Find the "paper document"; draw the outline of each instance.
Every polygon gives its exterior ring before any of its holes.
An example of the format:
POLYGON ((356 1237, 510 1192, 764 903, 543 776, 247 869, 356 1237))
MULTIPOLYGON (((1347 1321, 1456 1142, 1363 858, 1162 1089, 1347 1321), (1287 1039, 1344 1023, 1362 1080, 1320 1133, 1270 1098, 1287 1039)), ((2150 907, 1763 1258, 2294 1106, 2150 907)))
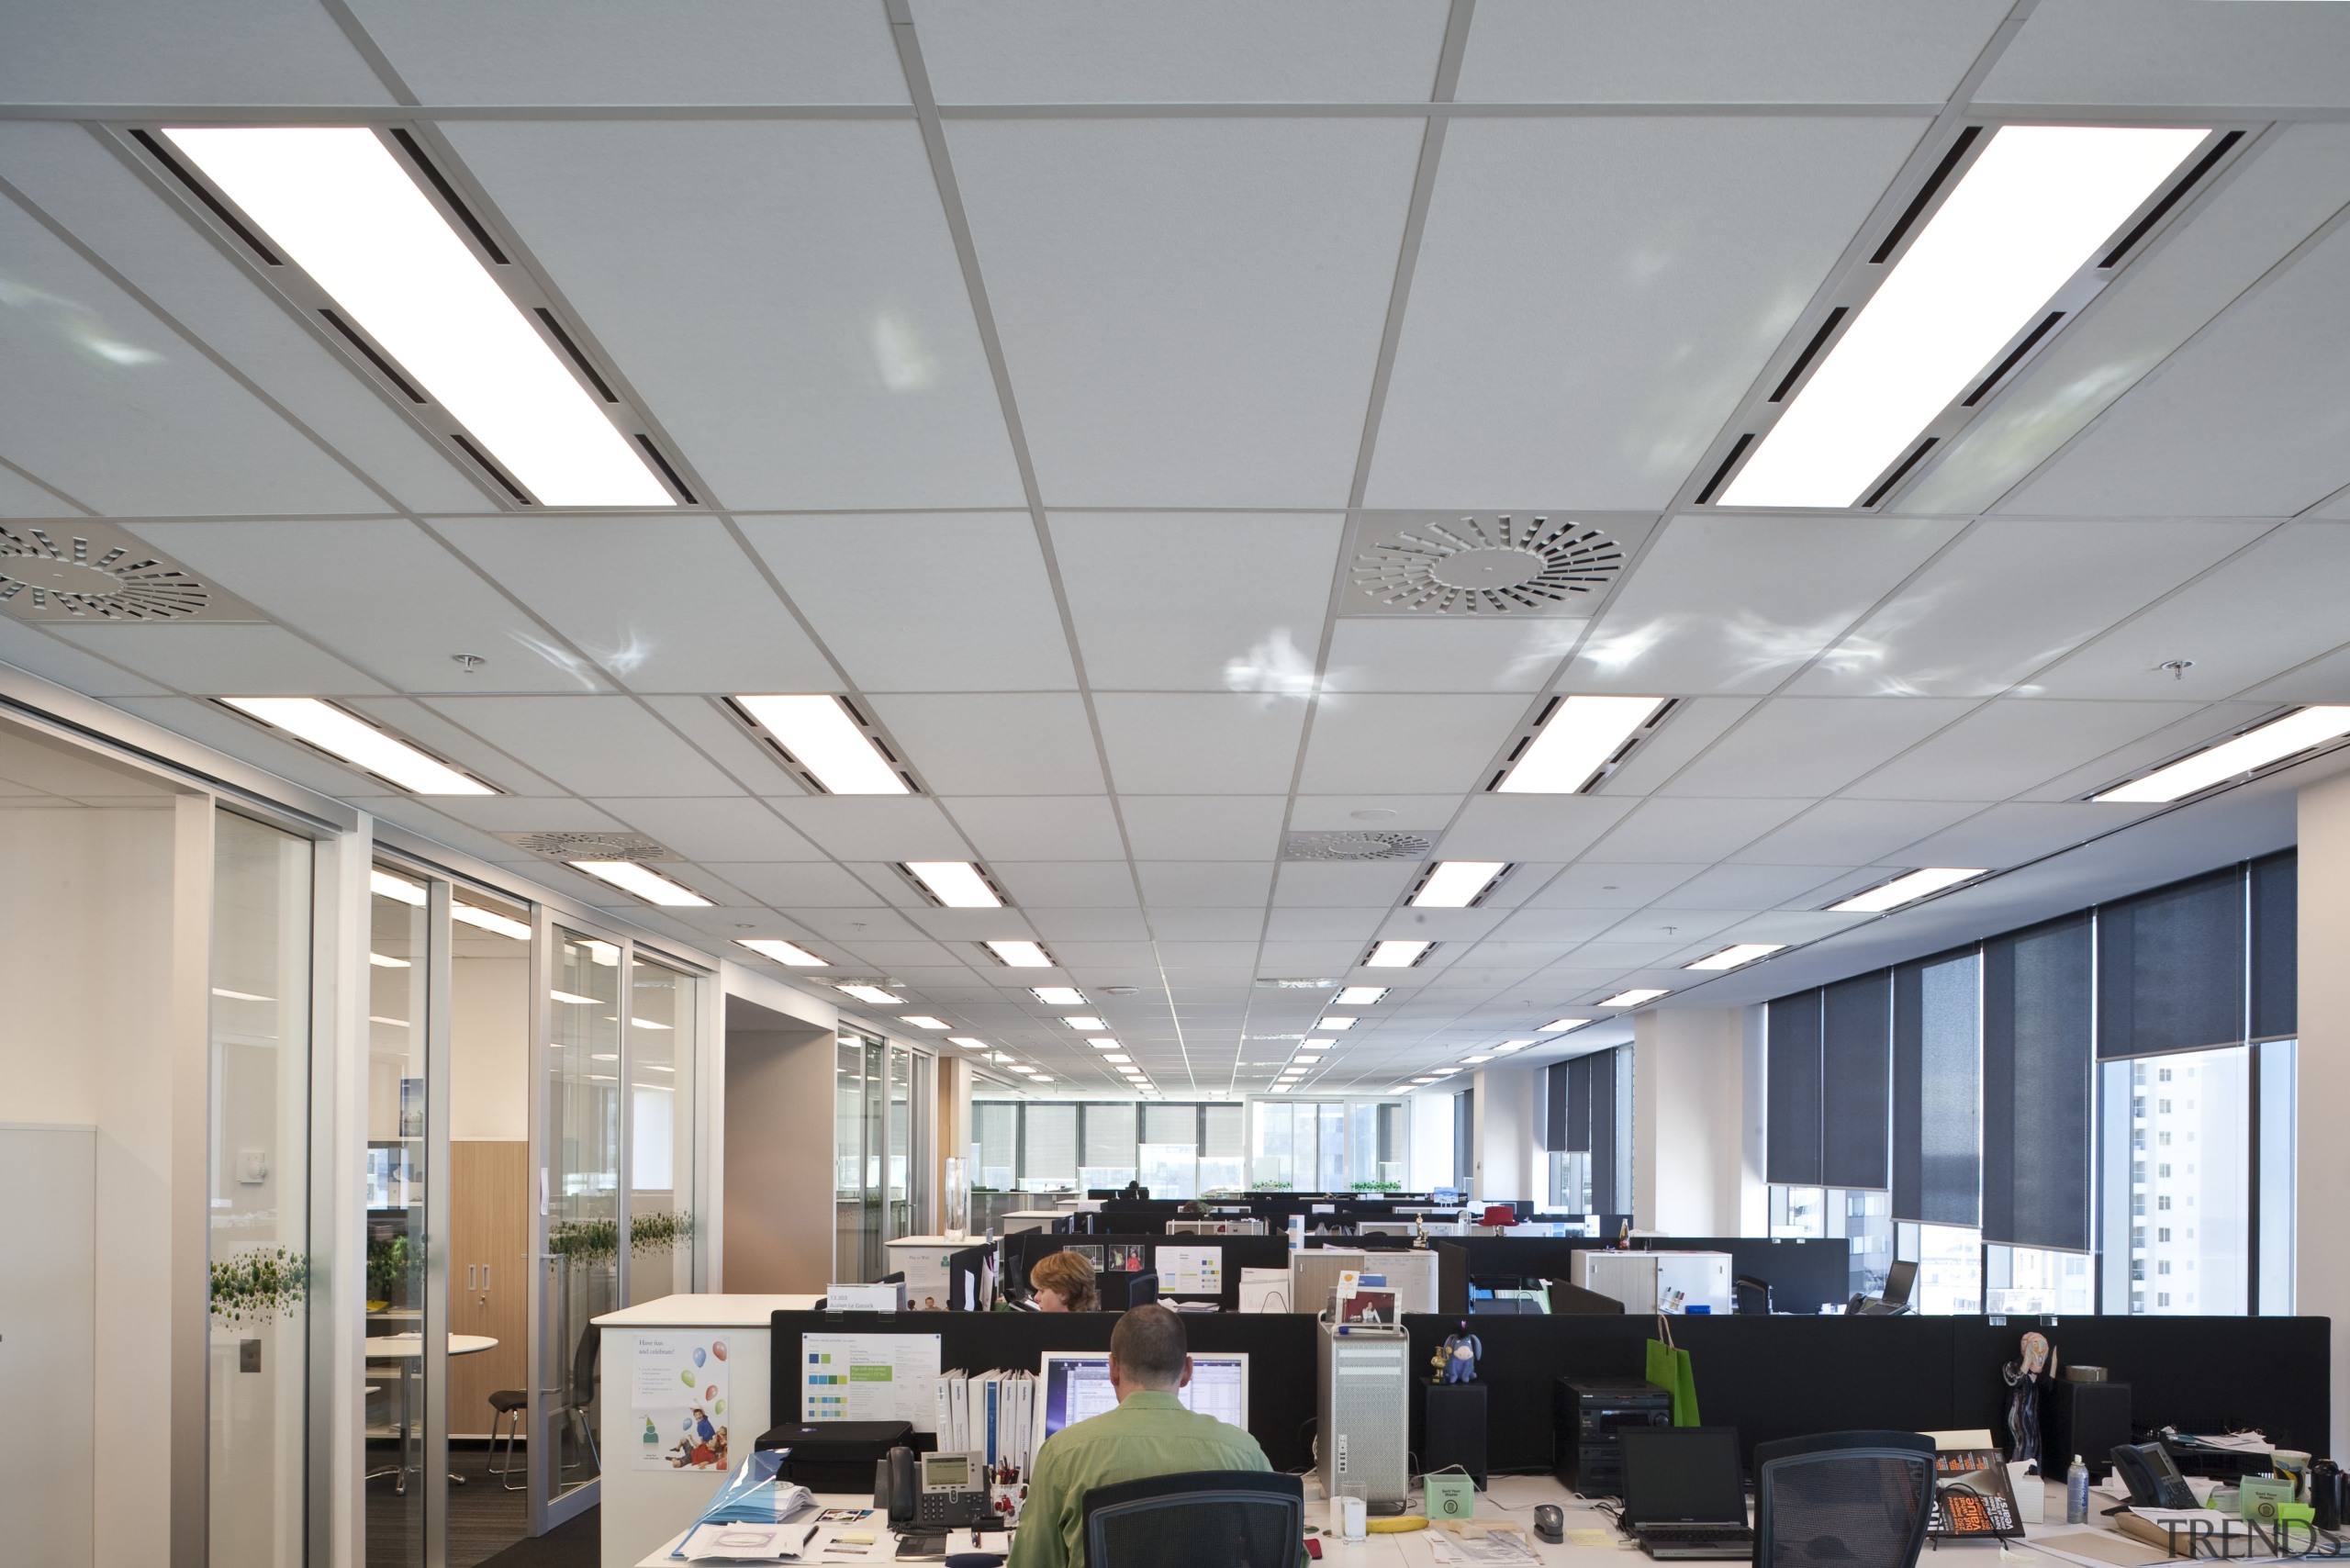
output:
POLYGON ((1160 1294, 1196 1295, 1220 1294, 1222 1291, 1222 1247, 1180 1247, 1162 1244, 1156 1249, 1156 1261, 1160 1294))
POLYGON ((919 1431, 934 1431, 937 1420, 935 1387, 941 1370, 941 1337, 936 1334, 807 1334, 801 1336, 802 1421, 905 1420, 919 1431))
POLYGON ((687 1538, 679 1553, 688 1562, 725 1561, 741 1562, 798 1562, 818 1530, 813 1519, 784 1524, 709 1524, 698 1526, 687 1538))

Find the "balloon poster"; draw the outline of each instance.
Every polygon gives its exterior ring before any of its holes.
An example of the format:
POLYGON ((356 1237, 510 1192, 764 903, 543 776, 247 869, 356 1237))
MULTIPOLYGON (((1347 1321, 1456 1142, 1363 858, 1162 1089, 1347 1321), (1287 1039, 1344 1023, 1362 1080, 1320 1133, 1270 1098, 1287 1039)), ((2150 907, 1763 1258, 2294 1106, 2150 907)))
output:
POLYGON ((634 1434, 632 1469, 726 1471, 728 1469, 729 1392, 726 1339, 691 1332, 652 1331, 637 1334, 630 1417, 634 1434))

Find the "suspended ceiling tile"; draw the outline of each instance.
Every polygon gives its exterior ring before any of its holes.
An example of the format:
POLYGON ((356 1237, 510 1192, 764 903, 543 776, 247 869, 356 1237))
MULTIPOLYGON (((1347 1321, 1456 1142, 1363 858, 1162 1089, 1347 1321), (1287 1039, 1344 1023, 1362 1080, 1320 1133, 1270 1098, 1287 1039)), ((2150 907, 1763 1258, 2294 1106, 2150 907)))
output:
POLYGON ((2247 297, 2124 397, 2000 508, 2004 512, 2077 516, 2288 516, 2320 501, 2350 480, 2350 366, 2332 348, 2350 329, 2350 233, 2339 227, 2255 294, 2247 297))
POLYGON ((748 734, 709 697, 656 695, 642 696, 640 700, 703 752, 747 790, 766 798, 797 798, 811 793, 784 765, 775 751, 748 734))
POLYGON ((1526 908, 1594 910, 1637 908, 1659 900, 1708 868, 1700 863, 1665 862, 1646 864, 1571 865, 1525 901, 1526 908))
POLYGON ((1033 797, 961 797, 944 800, 940 802, 982 856, 990 860, 1052 858, 1122 861, 1126 854, 1108 797, 1055 795, 1033 797))
POLYGON ((1291 119, 949 120, 947 135, 1042 494, 1051 506, 1330 507, 1346 505, 1423 130, 1413 119, 1291 119))
POLYGON ((1302 794, 1295 796, 1289 827, 1296 831, 1354 831, 1393 829, 1406 831, 1432 831, 1451 819, 1461 807, 1464 797, 1458 795, 1352 795, 1323 796, 1302 794))
POLYGON ((576 794, 588 797, 721 796, 735 791, 722 773, 632 699, 618 697, 479 696, 433 698, 428 706, 576 794))
MULTIPOLYGON (((790 915, 822 940, 854 947, 867 941, 911 941, 922 939, 924 934, 901 915, 890 910, 853 905, 840 908, 800 906, 791 909, 790 915)), ((823 975, 819 982, 829 986, 834 979, 847 976, 823 975)), ((836 963, 834 969, 854 972, 855 965, 836 963)), ((839 959, 844 955, 827 952, 827 956, 839 959)))
POLYGON ((1850 787, 1848 794, 1863 799, 2002 801, 2089 762, 2199 711, 2200 704, 2188 702, 2050 701, 2019 698, 1990 703, 1850 787))
POLYGON ((188 6, 163 0, 87 0, 72 6, 33 7, 11 13, 6 48, 0 50, 0 101, 20 104, 280 104, 388 106, 394 100, 323 6, 285 0, 237 0, 233 6, 188 6))
POLYGON ((621 122, 451 122, 447 134, 552 281, 722 503, 739 509, 1017 506, 1023 498, 1002 416, 917 128, 911 121, 635 120, 621 122))
POLYGON ((1925 698, 1781 698, 1770 700, 1702 757, 1677 775, 1664 792, 1678 796, 1822 796, 1830 794, 1964 715, 1975 705, 1965 700, 1925 698))
POLYGON ((356 711, 471 771, 509 793, 505 798, 450 798, 438 808, 476 827, 490 831, 567 828, 575 824, 562 817, 586 815, 599 819, 586 826, 607 827, 612 825, 603 813, 583 801, 565 799, 567 791, 477 735, 413 699, 390 697, 364 697, 346 703, 356 711), (515 816, 515 821, 498 820, 501 809, 515 816))
POLYGON ((1818 802, 1793 822, 1729 857, 1739 863, 1773 865, 1867 864, 1885 861, 1916 841, 1981 812, 1980 803, 1944 801, 1885 801, 1839 799, 1818 802))
POLYGON ((1118 801, 1134 856, 1140 859, 1269 859, 1278 851, 1287 801, 1281 796, 1124 796, 1118 801))
POLYGON ((1161 935, 1154 944, 1160 960, 1171 970, 1195 970, 1205 968, 1240 968, 1254 964, 1258 956, 1257 941, 1227 942, 1169 940, 1161 935))
POLYGON ((635 689, 687 693, 828 689, 837 683, 831 666, 717 520, 696 516, 601 518, 565 515, 436 521, 434 526, 464 554, 556 628, 614 680, 635 689))
POLYGON ((1989 696, 2004 690, 2255 539, 2265 525, 2254 523, 1991 521, 1978 523, 1796 679, 1791 690, 1816 695, 1989 696))
MULTIPOLYGON (((1055 943, 1055 955, 1072 974, 1080 974, 1108 967, 1125 966, 1144 967, 1156 965, 1156 958, 1151 945, 1147 942, 1070 940, 1055 943)), ((1036 971, 1042 980, 1050 971, 1036 971)), ((1080 980, 1081 984, 1097 983, 1090 980, 1080 980)))
POLYGON ((1278 906, 1331 908, 1386 908, 1412 884, 1426 868, 1422 861, 1338 862, 1282 861, 1272 902, 1278 906))
POLYGON ((274 625, 229 623, 166 625, 102 623, 56 626, 54 633, 71 644, 109 659, 166 685, 200 695, 274 696, 379 695, 387 689, 366 674, 289 632, 274 625))
POLYGON ((1299 789, 1325 793, 1350 790, 1407 792, 1465 790, 1483 781, 1496 755, 1528 713, 1527 702, 1517 696, 1342 694, 1322 696, 1316 707, 1299 789))
POLYGON ((1703 514, 1675 517, 1638 566, 1561 683, 1566 689, 1665 695, 1770 691, 1836 639, 1952 537, 1963 525, 1948 521, 1729 516, 1703 514))
POLYGON ((1024 906, 1022 911, 1043 941, 1052 945, 1063 940, 1147 941, 1152 932, 1139 909, 1058 908, 1024 906))
POLYGON ((1307 704, 1297 699, 1259 695, 1108 692, 1096 696, 1095 704, 1115 790, 1138 793, 1277 793, 1289 789, 1307 704))
MULTIPOLYGON (((2091 795, 2187 753, 2200 749, 2273 715, 2276 707, 2272 701, 2247 700, 2193 706, 2174 722, 2146 731, 2072 767, 2051 773, 2033 787, 2019 792, 2027 801, 2057 801, 2076 800, 2091 795)), ((2080 703, 2065 703, 2066 707, 2087 706, 2080 703)))
POLYGON ((1712 951, 1726 944, 1712 939, 1756 913, 1751 906, 1728 910, 1687 906, 1679 902, 1691 894, 1686 888, 1676 890, 1674 902, 1624 914, 1598 941, 1601 945, 1626 942, 1670 942, 1683 945, 1698 944, 1712 951))
POLYGON ((979 946, 987 940, 1032 939, 1036 935, 1023 913, 1016 909, 981 910, 916 908, 905 912, 907 918, 933 938, 955 946, 957 955, 991 969, 1005 968, 979 946))
POLYGON ((708 863, 711 869, 765 903, 790 912, 807 906, 881 908, 882 901, 852 874, 835 864, 811 859, 761 863, 713 859, 708 863))
POLYGON ((1119 515, 1056 512, 1050 521, 1054 549, 1091 684, 1098 689, 1301 692, 1312 689, 1315 656, 1337 561, 1341 519, 1336 515, 1170 513, 1119 515))
POLYGON ((896 695, 874 698, 871 705, 917 773, 934 790, 948 795, 1074 795, 1103 789, 1099 756, 1081 700, 1071 693, 979 694, 896 695))
MULTIPOLYGON (((1357 944, 1344 962, 1349 966, 1379 925, 1386 912, 1382 908, 1320 908, 1276 907, 1264 916, 1266 941, 1302 942, 1334 941, 1357 944)), ((1388 1002, 1395 1000, 1392 991, 1388 1002)))
POLYGON ((220 582, 267 613, 409 692, 585 692, 601 689, 604 682, 585 661, 414 524, 398 520, 368 521, 236 521, 147 524, 138 530, 150 543, 220 582), (469 675, 453 657, 464 653, 486 661, 469 675))
POLYGON ((352 8, 407 84, 427 104, 827 105, 907 104, 904 77, 880 0, 784 7, 752 0, 520 0, 487 7, 442 0, 355 0, 352 8))
POLYGON ((1259 940, 1265 925, 1265 913, 1259 908, 1154 908, 1147 918, 1151 935, 1161 941, 1252 942, 1259 940))
POLYGON ((1984 103, 2273 106, 2350 106, 2350 84, 2335 67, 2350 50, 2350 17, 2332 5, 2210 6, 2185 0, 2048 0, 2032 12, 2020 35, 2006 49, 1975 95, 1984 103))
POLYGON ((790 519, 744 519, 742 530, 854 682, 868 691, 959 689, 1073 689, 1077 683, 1034 525, 1025 512, 942 516, 887 515, 790 519))
POLYGON ((1185 103, 1322 103, 1426 101, 1433 85, 1449 6, 1443 0, 1218 0, 1171 7, 1138 1, 1052 0, 1010 7, 979 0, 922 0, 912 7, 934 90, 940 104, 1185 103))
POLYGON ((971 852, 933 799, 925 797, 824 796, 772 802, 783 816, 821 848, 843 860, 896 862, 915 859, 968 859, 971 852))
POLYGON ((2350 528, 2332 523, 2303 523, 2280 528, 2243 554, 2097 640, 2033 680, 2031 691, 2054 697, 2210 700, 2232 695, 2350 640, 2350 610, 2338 589, 2350 577, 2350 528), (2193 661, 2177 678, 2160 666, 2177 659, 2193 661))
POLYGON ((1710 868, 1671 890, 1671 905, 1684 909, 1763 909, 1798 900, 1848 872, 1844 866, 1721 865, 1710 868))
POLYGON ((1514 912, 1500 906, 1460 909, 1415 909, 1408 906, 1396 908, 1382 923, 1377 935, 1383 939, 1423 939, 1449 943, 1463 943, 1480 940, 1493 934, 1514 912))
POLYGON ((1636 801, 1591 795, 1547 795, 1482 793, 1470 796, 1458 819, 1440 839, 1438 852, 1443 858, 1517 860, 1538 858, 1562 861, 1575 859, 1618 823, 1635 807, 1636 801))
POLYGON ((991 861, 989 868, 1021 906, 1130 908, 1137 905, 1138 896, 1132 870, 1125 862, 1092 861, 991 861))
POLYGON ((1979 866, 2000 868, 2059 851, 2142 819, 2160 808, 2080 802, 2013 802, 1995 806, 1975 818, 1911 846, 1904 854, 1922 865, 1979 866))
POLYGON ((1528 103, 1751 102, 1938 104, 1955 88, 2009 8, 2005 0, 1810 0, 1759 11, 1736 0, 1666 0, 1640 5, 1560 4, 1555 0, 1480 0, 1457 93, 1461 101, 1528 103))
POLYGON ((1496 932, 1502 940, 1521 943, 1578 944, 1591 940, 1618 923, 1622 911, 1606 910, 1538 908, 1522 910, 1511 914, 1496 932))
POLYGON ((782 821, 766 802, 737 795, 713 798, 615 799, 597 801, 602 809, 688 858, 706 861, 745 859, 763 861, 816 860, 822 853, 782 821))
POLYGON ((1693 761, 1757 706, 1755 698, 1698 698, 1683 700, 1658 732, 1643 740, 1595 792, 1606 796, 1636 796, 1654 792, 1684 767, 1693 761))
POLYGON ((1505 507, 1561 497, 1595 509, 1652 510, 1669 504, 1925 129, 1925 118, 1647 117, 1454 119, 1449 129, 1383 414, 1367 499, 1372 507, 1505 507))
POLYGON ((112 705, 294 782, 333 798, 350 800, 382 790, 381 781, 292 741, 280 739, 246 720, 214 704, 196 698, 173 697, 124 697, 111 700, 112 705))
POLYGON ((1153 907, 1262 907, 1272 880, 1273 864, 1266 860, 1244 862, 1176 861, 1137 861, 1134 867, 1145 903, 1153 907))
POLYGON ((65 518, 82 515, 80 510, 36 478, 0 465, 0 517, 36 519, 65 518))
POLYGON ((2350 647, 2333 651, 2247 692, 2247 697, 2270 701, 2350 703, 2350 647))
POLYGON ((1953 449, 1892 504, 1898 511, 1924 513, 1974 513, 1988 509, 2011 487, 2139 381, 2350 199, 2350 125, 2303 124, 2274 127, 2192 220, 2177 227, 2129 267, 2121 281, 2034 357, 2018 380, 1957 436, 1953 449))
POLYGON ((101 512, 115 515, 382 510, 383 499, 19 207, 0 201, 0 253, 6 256, 11 308, 0 312, 0 356, 10 371, 0 382, 0 453, 101 512))
POLYGON ((1627 818, 1606 835, 1584 857, 1596 864, 1684 861, 1694 857, 1720 859, 1777 828, 1812 802, 1802 799, 1678 799, 1655 797, 1638 803, 1627 818))
POLYGON ((167 688, 135 674, 92 651, 13 619, 0 617, 0 660, 86 695, 106 698, 167 695, 167 688))
POLYGON ((1587 625, 1585 621, 1551 618, 1485 619, 1430 616, 1355 616, 1336 620, 1322 689, 1326 692, 1489 691, 1535 692, 1544 689, 1587 625))

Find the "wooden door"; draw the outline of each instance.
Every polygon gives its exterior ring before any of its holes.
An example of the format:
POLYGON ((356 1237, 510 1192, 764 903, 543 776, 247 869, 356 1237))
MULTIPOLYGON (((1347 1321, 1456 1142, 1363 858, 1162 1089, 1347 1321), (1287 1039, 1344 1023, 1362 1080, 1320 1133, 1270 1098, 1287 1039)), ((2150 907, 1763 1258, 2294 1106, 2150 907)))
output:
POLYGON ((451 1147, 450 1325, 453 1334, 490 1336, 499 1342, 490 1350, 450 1358, 448 1365, 448 1431, 453 1438, 490 1434, 495 1417, 487 1400, 493 1391, 527 1389, 528 1222, 528 1144, 522 1141, 453 1140, 451 1147))

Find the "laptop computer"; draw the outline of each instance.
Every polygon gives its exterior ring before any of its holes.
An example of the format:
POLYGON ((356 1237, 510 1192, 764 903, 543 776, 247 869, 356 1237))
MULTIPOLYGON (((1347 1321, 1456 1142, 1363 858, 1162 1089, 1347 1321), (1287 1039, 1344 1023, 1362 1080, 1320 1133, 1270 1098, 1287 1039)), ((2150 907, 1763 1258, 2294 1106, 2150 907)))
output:
POLYGON ((1739 1443, 1735 1428, 1629 1428, 1619 1432, 1624 1499, 1619 1526, 1655 1559, 1751 1559, 1755 1541, 1748 1522, 1739 1443))

